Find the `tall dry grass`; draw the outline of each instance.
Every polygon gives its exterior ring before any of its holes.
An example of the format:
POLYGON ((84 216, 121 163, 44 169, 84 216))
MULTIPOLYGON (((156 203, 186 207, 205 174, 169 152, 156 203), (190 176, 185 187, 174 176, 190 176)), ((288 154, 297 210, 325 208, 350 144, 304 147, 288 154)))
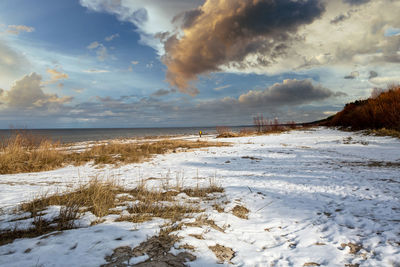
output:
POLYGON ((102 217, 108 214, 110 209, 114 207, 115 197, 117 194, 123 191, 121 187, 113 180, 101 181, 97 179, 93 179, 86 184, 80 185, 77 189, 71 190, 67 190, 66 192, 53 194, 50 196, 42 195, 29 202, 20 205, 20 211, 28 212, 34 215, 48 207, 54 205, 63 207, 66 209, 61 211, 67 215, 79 208, 85 207, 85 211, 89 211, 98 217, 102 217))
POLYGON ((141 162, 148 159, 157 154, 161 154, 183 150, 205 147, 216 146, 226 146, 226 143, 202 141, 172 140, 164 140, 153 142, 123 144, 116 142, 94 146, 81 152, 74 152, 70 151, 56 142, 53 142, 48 139, 43 139, 38 142, 35 141, 31 135, 18 133, 13 136, 3 141, 0 145, 0 174, 4 174, 45 171, 59 168, 68 164, 79 165, 92 161, 96 164, 124 164, 141 162))
POLYGON ((38 141, 35 137, 28 134, 18 133, 3 141, 0 145, 0 174, 30 172, 49 170, 62 166, 65 158, 63 154, 58 151, 59 143, 55 143, 45 139, 38 141))

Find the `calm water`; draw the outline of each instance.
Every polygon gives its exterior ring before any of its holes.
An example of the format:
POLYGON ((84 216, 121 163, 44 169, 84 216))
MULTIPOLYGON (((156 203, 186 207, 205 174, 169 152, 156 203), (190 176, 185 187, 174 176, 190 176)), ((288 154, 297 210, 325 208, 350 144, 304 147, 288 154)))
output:
MULTIPOLYGON (((205 134, 216 134, 216 127, 178 127, 176 128, 101 128, 93 129, 95 128, 85 129, 41 129, 23 130, 28 132, 31 134, 49 138, 55 141, 59 141, 63 143, 79 142, 84 141, 93 141, 109 139, 122 138, 142 137, 151 136, 187 135, 196 134, 201 130, 205 134)), ((0 139, 6 138, 15 133, 15 130, 0 130, 0 139)), ((229 127, 234 131, 238 131, 245 126, 236 126, 234 127, 229 127)))

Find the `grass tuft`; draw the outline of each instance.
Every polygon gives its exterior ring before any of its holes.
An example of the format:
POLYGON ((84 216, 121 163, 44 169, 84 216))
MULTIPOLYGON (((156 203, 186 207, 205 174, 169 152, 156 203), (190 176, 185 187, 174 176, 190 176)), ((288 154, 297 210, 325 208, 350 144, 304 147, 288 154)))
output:
POLYGON ((76 213, 78 209, 83 208, 99 217, 102 217, 109 214, 109 210, 115 206, 115 198, 118 193, 122 191, 122 189, 116 185, 115 181, 101 181, 97 179, 93 179, 86 184, 78 187, 78 189, 72 190, 65 193, 59 193, 49 196, 43 195, 38 197, 32 201, 21 204, 20 209, 22 211, 31 213, 33 216, 50 206, 62 206, 60 214, 63 213, 63 217, 67 218, 76 213))

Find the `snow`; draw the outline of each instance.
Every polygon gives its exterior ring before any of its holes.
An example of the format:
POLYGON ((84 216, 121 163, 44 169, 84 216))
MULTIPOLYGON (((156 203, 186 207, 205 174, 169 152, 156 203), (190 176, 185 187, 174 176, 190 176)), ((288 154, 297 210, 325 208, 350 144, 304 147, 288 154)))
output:
MULTIPOLYGON (((133 187, 141 180, 151 177, 146 183, 150 186, 159 186, 167 181, 171 184, 180 182, 185 186, 208 185, 210 178, 225 188, 225 197, 214 201, 223 206, 224 212, 219 212, 207 205, 204 214, 224 231, 220 231, 207 225, 199 226, 185 226, 175 233, 182 238, 178 243, 195 246, 196 261, 186 263, 190 266, 221 266, 209 247, 218 244, 232 249, 235 253, 233 258, 224 265, 245 266, 302 266, 306 263, 314 262, 324 266, 341 266, 358 263, 362 266, 400 266, 400 140, 387 137, 365 136, 361 134, 324 128, 318 128, 279 134, 233 138, 219 140, 233 143, 231 147, 214 147, 186 152, 160 155, 148 162, 117 167, 109 166, 100 169, 89 164, 79 167, 72 166, 52 171, 36 173, 5 175, 0 175, 0 206, 5 212, 0 217, 0 230, 10 225, 10 209, 38 194, 73 187, 94 177, 102 179, 115 178, 127 187, 133 187), (231 214, 235 205, 243 205, 249 210, 248 219, 242 219, 231 214), (361 249, 355 254, 351 254, 348 243, 361 245, 361 249), (202 240, 192 235, 202 235, 202 240)), ((113 249, 123 246, 134 247, 157 233, 164 220, 158 219, 140 224, 117 222, 111 216, 103 223, 89 227, 90 214, 86 214, 80 221, 86 227, 65 231, 60 234, 28 239, 21 239, 0 247, 0 266, 97 266, 106 263, 104 256, 112 254, 113 249)), ((145 255, 130 260, 130 264, 146 260, 145 255)), ((50 207, 48 211, 50 216, 60 207, 50 207)), ((181 194, 177 196, 182 202, 188 196, 181 194)), ((208 136, 201 139, 214 141, 216 137, 208 136)), ((173 253, 180 251, 176 243, 173 253)))

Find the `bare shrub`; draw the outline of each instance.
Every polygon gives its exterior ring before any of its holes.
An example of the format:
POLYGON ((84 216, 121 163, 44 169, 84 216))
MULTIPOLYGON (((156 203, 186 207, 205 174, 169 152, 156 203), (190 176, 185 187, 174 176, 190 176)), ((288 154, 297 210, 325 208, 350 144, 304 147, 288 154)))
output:
POLYGON ((274 119, 269 121, 268 119, 264 118, 262 114, 254 117, 253 118, 254 127, 255 127, 257 133, 261 134, 262 133, 272 133, 285 131, 287 130, 284 125, 281 125, 277 118, 274 119))

